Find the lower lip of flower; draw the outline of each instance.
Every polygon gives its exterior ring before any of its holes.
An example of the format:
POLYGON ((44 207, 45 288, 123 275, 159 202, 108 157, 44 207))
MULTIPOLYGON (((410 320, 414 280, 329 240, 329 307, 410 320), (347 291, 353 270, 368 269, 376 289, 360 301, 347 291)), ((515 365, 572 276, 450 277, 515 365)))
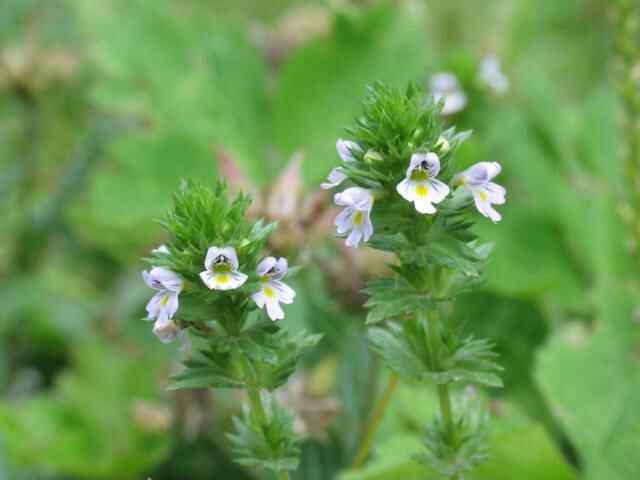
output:
POLYGON ((263 291, 265 296, 269 297, 267 298, 272 298, 274 297, 274 293, 273 289, 269 287, 265 287, 263 291))

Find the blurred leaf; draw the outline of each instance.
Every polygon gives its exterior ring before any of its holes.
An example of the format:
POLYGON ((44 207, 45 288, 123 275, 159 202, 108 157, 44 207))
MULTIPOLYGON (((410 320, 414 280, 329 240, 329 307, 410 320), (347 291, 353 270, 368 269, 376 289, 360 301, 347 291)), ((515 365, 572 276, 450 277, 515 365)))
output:
POLYGON ((16 403, 3 402, 0 406, 0 429, 9 457, 15 463, 62 474, 109 479, 113 478, 132 479, 167 455, 168 442, 165 433, 148 429, 132 419, 135 401, 154 399, 157 395, 157 367, 148 361, 134 360, 128 356, 98 344, 86 344, 76 352, 75 367, 61 376, 53 393, 39 395, 29 400, 16 403))
MULTIPOLYGON (((531 422, 510 405, 505 404, 500 407, 502 413, 492 419, 492 431, 490 445, 489 460, 475 469, 470 478, 477 480, 510 480, 514 478, 525 480, 576 480, 576 475, 566 463, 546 432, 540 425, 531 422)), ((381 433, 385 438, 374 451, 374 458, 359 471, 350 471, 342 474, 339 480, 420 480, 441 478, 430 473, 428 469, 414 460, 412 456, 422 450, 421 438, 422 426, 436 410, 437 400, 429 390, 406 385, 401 385, 387 415, 381 433)))
POLYGON ((335 146, 336 139, 344 134, 343 129, 358 111, 358 100, 365 93, 364 86, 378 80, 396 86, 404 87, 408 81, 420 80, 425 73, 429 57, 429 48, 422 15, 418 12, 411 12, 406 9, 387 6, 363 11, 360 17, 337 17, 332 38, 313 41, 292 55, 284 66, 279 88, 274 101, 275 143, 287 155, 296 150, 301 149, 307 157, 304 166, 307 179, 315 182, 325 176, 337 161, 335 146))

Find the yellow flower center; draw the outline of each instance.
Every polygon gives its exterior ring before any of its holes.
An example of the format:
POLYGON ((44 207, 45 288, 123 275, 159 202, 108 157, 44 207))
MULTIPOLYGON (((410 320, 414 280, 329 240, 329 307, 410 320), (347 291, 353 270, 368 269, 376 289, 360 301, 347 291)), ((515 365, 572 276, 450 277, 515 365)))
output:
POLYGON ((354 216, 353 219, 354 226, 355 225, 362 225, 364 221, 364 216, 363 212, 359 211, 357 211, 354 216))
POLYGON ((480 191, 478 195, 481 200, 483 201, 487 201, 489 197, 488 193, 484 191, 480 191))
POLYGON ((421 184, 421 185, 416 186, 416 194, 421 197, 425 197, 427 196, 429 192, 428 188, 424 185, 421 184))
POLYGON ((260 277, 260 281, 263 283, 268 283, 270 280, 270 276, 265 274, 260 277))
POLYGON ((227 274, 227 273, 217 274, 217 280, 219 284, 225 284, 229 283, 230 279, 230 275, 227 274))
POLYGON ((168 304, 169 300, 169 295, 165 295, 162 300, 162 302, 161 302, 163 306, 166 306, 168 304))
POLYGON ((273 298, 275 294, 274 290, 270 287, 265 287, 263 290, 264 295, 269 298, 273 298))

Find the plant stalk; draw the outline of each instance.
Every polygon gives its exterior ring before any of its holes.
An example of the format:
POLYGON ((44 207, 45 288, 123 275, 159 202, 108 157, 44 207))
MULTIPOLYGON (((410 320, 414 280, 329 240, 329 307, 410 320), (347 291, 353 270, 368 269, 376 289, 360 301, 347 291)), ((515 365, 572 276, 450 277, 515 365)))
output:
POLYGON ((352 469, 356 469, 362 466, 368 455, 370 448, 395 391, 399 381, 399 376, 392 372, 390 376, 389 381, 385 390, 374 410, 371 416, 366 429, 365 434, 352 464, 352 469))
MULTIPOLYGON (((437 371, 440 370, 439 352, 441 343, 439 319, 439 312, 434 309, 428 319, 423 312, 420 316, 424 320, 423 324, 426 330, 428 341, 428 346, 431 357, 433 370, 437 371)), ((440 415, 445 428, 448 442, 450 446, 454 446, 456 442, 456 433, 452 410, 451 396, 448 384, 438 384, 437 389, 439 401, 440 415)), ((460 475, 454 474, 450 480, 460 480, 460 475)))

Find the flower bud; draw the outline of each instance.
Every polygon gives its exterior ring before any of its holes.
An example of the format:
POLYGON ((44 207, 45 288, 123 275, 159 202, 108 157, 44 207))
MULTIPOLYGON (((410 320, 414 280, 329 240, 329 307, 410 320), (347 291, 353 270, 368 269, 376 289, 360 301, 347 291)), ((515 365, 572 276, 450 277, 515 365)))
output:
POLYGON ((440 154, 441 155, 448 153, 450 149, 450 145, 447 139, 441 136, 440 136, 437 142, 436 143, 435 148, 440 154))
POLYGON ((369 149, 366 153, 364 157, 364 161, 367 163, 371 163, 383 160, 383 156, 379 153, 371 149, 369 149))

